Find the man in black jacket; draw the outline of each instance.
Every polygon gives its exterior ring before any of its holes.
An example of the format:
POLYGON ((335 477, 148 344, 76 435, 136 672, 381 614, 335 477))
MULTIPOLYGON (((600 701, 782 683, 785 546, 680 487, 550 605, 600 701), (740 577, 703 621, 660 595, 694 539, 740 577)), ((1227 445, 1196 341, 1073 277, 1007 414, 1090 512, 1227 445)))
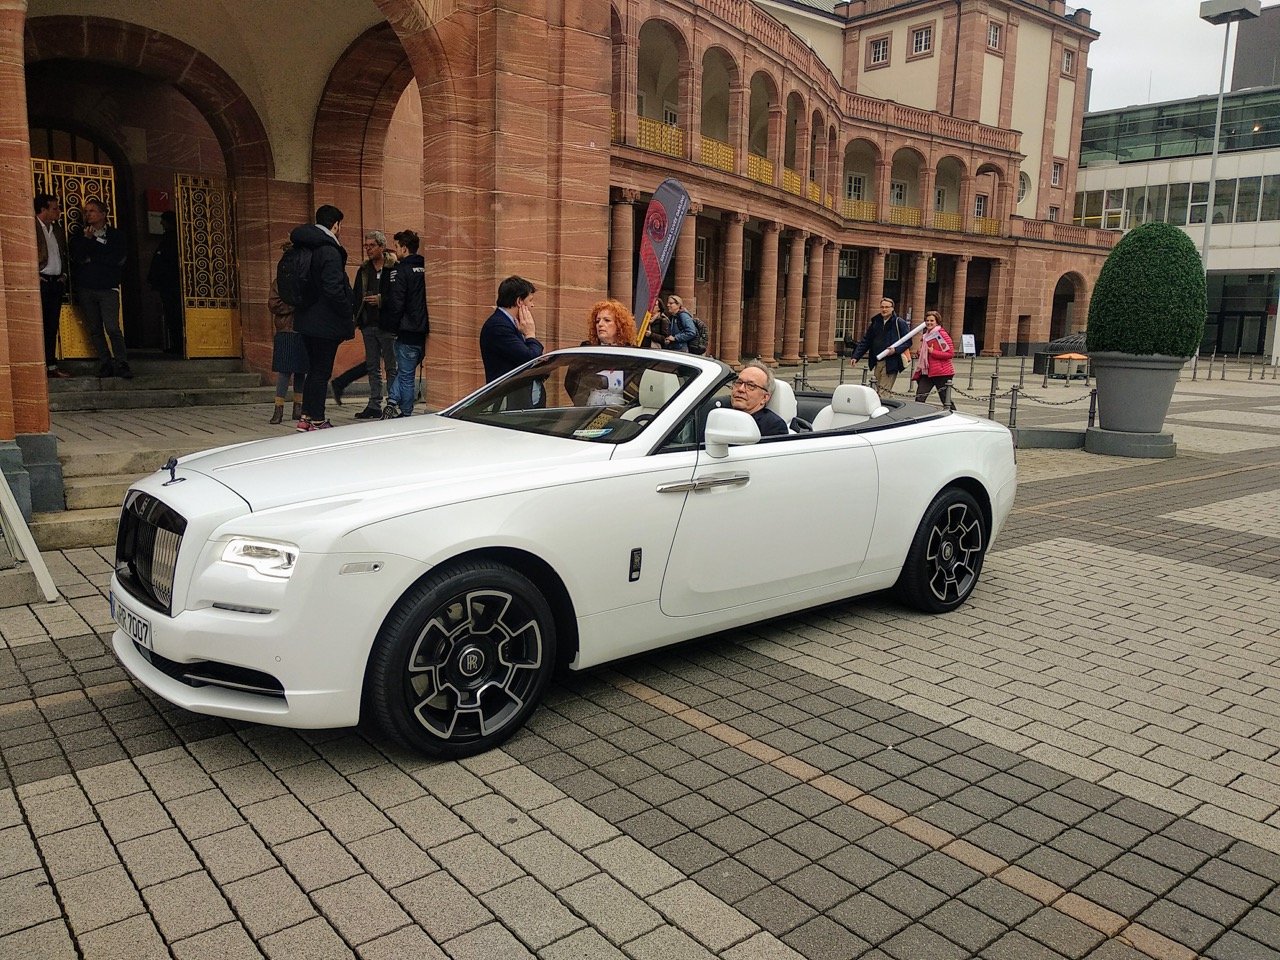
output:
POLYGON ((873 318, 862 338, 854 349, 851 368, 865 355, 870 354, 869 365, 875 379, 875 389, 880 396, 891 394, 897 376, 904 368, 903 356, 910 346, 909 341, 898 346, 884 360, 880 372, 876 372, 877 364, 882 362, 875 358, 892 344, 910 332, 909 324, 896 314, 893 299, 883 298, 880 304, 880 314, 873 318))
POLYGON ((109 377, 115 374, 127 379, 133 376, 130 366, 120 319, 120 289, 123 264, 126 258, 126 242, 120 231, 108 224, 109 209, 103 200, 92 199, 85 202, 82 212, 84 225, 82 231, 72 242, 70 255, 75 264, 74 277, 78 300, 83 312, 85 323, 99 361, 98 377, 109 377))
POLYGON ((293 327, 302 337, 310 365, 303 386, 302 415, 296 430, 303 432, 333 426, 325 417, 326 393, 339 343, 353 338, 355 331, 351 300, 351 286, 345 271, 347 253, 338 239, 343 213, 335 206, 325 204, 316 211, 316 223, 298 226, 289 234, 292 244, 311 249, 309 283, 314 299, 295 309, 293 327))
POLYGON ((412 416, 415 398, 415 378, 418 365, 423 361, 429 321, 425 290, 425 260, 418 252, 420 241, 418 236, 413 230, 403 230, 394 235, 393 244, 397 257, 397 262, 388 279, 384 312, 398 329, 396 344, 396 379, 389 385, 388 400, 383 419, 412 416))
POLYGON ((366 351, 365 359, 332 380, 334 401, 342 406, 342 397, 347 388, 358 379, 369 376, 369 399, 365 409, 355 415, 358 420, 382 419, 383 381, 381 366, 385 365, 387 390, 395 380, 397 371, 395 348, 397 330, 388 310, 384 310, 384 294, 397 261, 395 254, 387 249, 387 239, 381 231, 373 230, 365 234, 364 249, 367 258, 357 270, 353 288, 353 305, 355 325, 361 331, 366 351))

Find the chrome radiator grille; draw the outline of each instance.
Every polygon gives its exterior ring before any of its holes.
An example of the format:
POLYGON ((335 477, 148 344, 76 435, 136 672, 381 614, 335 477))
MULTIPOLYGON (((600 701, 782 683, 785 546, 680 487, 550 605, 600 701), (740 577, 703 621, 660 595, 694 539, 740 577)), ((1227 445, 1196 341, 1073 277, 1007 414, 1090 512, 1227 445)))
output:
POLYGON ((123 586, 136 598, 148 606, 167 615, 172 615, 174 575, 186 522, 182 516, 151 495, 132 490, 127 497, 121 514, 116 545, 116 573, 123 586))

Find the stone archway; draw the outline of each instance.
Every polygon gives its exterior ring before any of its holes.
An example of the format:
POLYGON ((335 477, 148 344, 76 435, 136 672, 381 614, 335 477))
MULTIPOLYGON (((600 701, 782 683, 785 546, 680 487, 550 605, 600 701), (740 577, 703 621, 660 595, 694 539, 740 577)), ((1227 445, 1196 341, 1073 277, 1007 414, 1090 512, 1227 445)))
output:
POLYGON ((1087 319, 1088 289, 1084 277, 1077 272, 1072 271, 1060 276, 1053 290, 1051 305, 1049 340, 1055 340, 1083 330, 1087 319))

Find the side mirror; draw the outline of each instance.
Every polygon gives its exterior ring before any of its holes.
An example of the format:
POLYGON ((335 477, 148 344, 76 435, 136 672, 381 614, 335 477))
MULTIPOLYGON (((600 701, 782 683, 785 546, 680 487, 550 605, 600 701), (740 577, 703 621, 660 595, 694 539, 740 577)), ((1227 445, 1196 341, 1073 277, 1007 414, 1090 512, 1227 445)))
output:
POLYGON ((752 415, 737 410, 720 408, 712 410, 708 415, 705 433, 705 450, 709 456, 719 459, 728 456, 729 446, 736 445, 756 444, 761 438, 759 429, 752 415))

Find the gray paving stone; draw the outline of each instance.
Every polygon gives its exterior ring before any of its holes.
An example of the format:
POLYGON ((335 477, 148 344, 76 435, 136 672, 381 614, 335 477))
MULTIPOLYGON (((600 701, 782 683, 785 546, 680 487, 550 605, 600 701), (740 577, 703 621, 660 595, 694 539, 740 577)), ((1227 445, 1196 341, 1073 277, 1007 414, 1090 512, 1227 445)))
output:
POLYGON ((278 866, 278 860, 267 849, 247 824, 196 840, 192 844, 206 868, 219 884, 225 884, 278 866))
POLYGON ((409 918, 393 898, 368 876, 362 874, 312 893, 312 899, 335 928, 349 944, 358 945, 384 936, 409 924, 409 918))
MULTIPOLYGON (((151 918, 147 916, 137 915, 88 932, 76 939, 85 960, 134 960, 162 960, 169 957, 170 953, 151 918)), ((44 957, 40 953, 31 957, 44 957)))
POLYGON ((408 883, 392 891, 393 896, 436 943, 443 944, 464 933, 490 922, 494 917, 480 900, 444 871, 439 872, 408 883))
POLYGON ((193 873, 145 888, 142 892, 150 913, 166 940, 175 941, 217 927, 234 919, 222 894, 205 873, 193 873))
POLYGON ((1075 960, 1085 955, 1103 942, 1104 936, 1086 925, 1053 909, 1047 908, 1039 911, 1017 927, 1017 931, 1075 960))
POLYGON ((683 932, 670 925, 664 925, 628 943, 626 952, 634 960, 710 960, 714 955, 692 938, 683 932))
POLYGON ((43 870, 30 870, 0 880, 0 903, 6 904, 6 909, 0 912, 0 936, 6 936, 20 930, 33 927, 46 921, 59 921, 62 913, 49 885, 43 870))
POLYGON ((738 901, 735 906, 741 913, 769 932, 780 937, 818 916, 818 911, 788 891, 779 886, 769 886, 738 901))
POLYGON ((802 956, 815 959, 859 957, 864 955, 867 944, 841 925, 823 916, 819 916, 791 932, 784 938, 784 942, 802 956))
POLYGON ((252 960, 263 956, 239 922, 231 922, 175 943, 172 948, 175 960, 206 960, 211 957, 216 957, 220 960, 252 960))
POLYGON ((294 880, 281 868, 275 868, 225 885, 221 888, 235 909, 237 916, 256 941, 277 932, 304 922, 316 916, 315 908, 294 880))
POLYGON ((348 844, 346 850, 359 861, 360 866, 385 887, 393 888, 428 875, 439 869, 437 864, 400 830, 394 828, 348 844))
MULTIPOLYGON (((116 865, 66 880, 58 883, 58 893, 68 922, 76 935, 143 913, 143 905, 133 884, 123 866, 116 865)), ((9 902, 6 897, 2 902, 9 902)))
POLYGON ((239 826, 244 820, 236 809, 218 789, 208 790, 169 801, 166 808, 173 820, 188 839, 193 840, 239 826))
POLYGON ((353 952, 322 917, 314 918, 264 938, 259 943, 269 960, 288 960, 299 957, 305 957, 309 960, 347 960, 354 956, 353 952))
POLYGON ((170 829, 122 843, 118 847, 119 855, 139 889, 201 870, 200 864, 188 843, 177 829, 170 829))
POLYGON ((449 942, 446 946, 450 956, 456 960, 486 960, 493 957, 513 958, 531 957, 535 956, 524 947, 514 935, 497 923, 491 923, 460 936, 449 942))

